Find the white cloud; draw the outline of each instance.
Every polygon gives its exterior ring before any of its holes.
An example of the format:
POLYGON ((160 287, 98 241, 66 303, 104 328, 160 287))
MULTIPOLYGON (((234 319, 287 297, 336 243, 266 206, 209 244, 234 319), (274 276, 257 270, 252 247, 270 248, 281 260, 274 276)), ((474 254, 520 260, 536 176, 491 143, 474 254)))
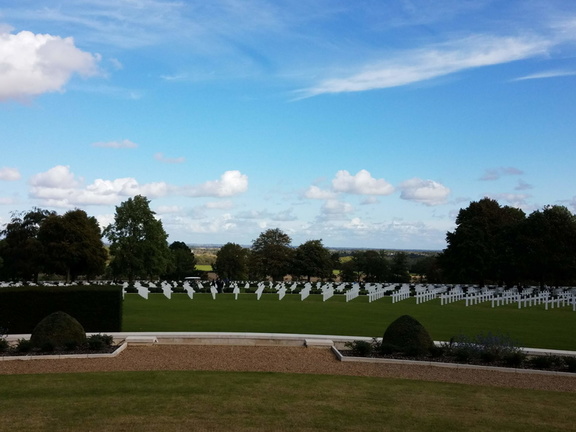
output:
POLYGON ((576 71, 572 70, 552 70, 550 71, 545 71, 528 75, 513 79, 512 81, 518 81, 538 79, 542 79, 559 77, 570 76, 576 75, 576 71))
POLYGON ((10 167, 0 167, 0 180, 7 181, 16 181, 20 179, 21 175, 18 169, 10 167))
POLYGON ((501 37, 479 35, 427 48, 410 51, 398 54, 390 59, 377 64, 366 66, 363 71, 354 74, 348 77, 327 79, 310 88, 300 91, 302 97, 310 97, 322 94, 364 91, 402 86, 454 73, 468 69, 505 63, 545 54, 557 42, 537 37, 501 37))
POLYGON ((154 155, 154 159, 155 159, 163 163, 173 164, 177 164, 185 162, 185 158, 183 157, 173 158, 169 158, 165 157, 162 152, 161 154, 160 152, 154 155))
POLYGON ((401 194, 400 198, 424 204, 428 206, 440 205, 446 202, 446 200, 450 193, 450 189, 440 183, 430 180, 424 180, 417 178, 415 178, 403 181, 399 187, 401 194))
POLYGON ((70 170, 69 166, 58 165, 45 172, 34 175, 30 180, 30 184, 35 188, 66 189, 71 189, 77 187, 80 182, 70 170))
POLYGON ((480 179, 484 181, 491 181, 500 179, 502 176, 515 175, 520 175, 524 174, 523 171, 513 167, 498 167, 500 168, 487 169, 480 179))
POLYGON ((503 201, 510 205, 514 207, 521 208, 525 208, 529 206, 527 200, 532 195, 526 194, 499 193, 501 194, 487 194, 488 197, 494 199, 498 201, 503 201))
POLYGON ((73 38, 63 38, 46 34, 37 34, 27 31, 23 31, 16 34, 6 33, 0 34, 0 101, 13 100, 25 100, 38 95, 49 92, 62 91, 74 73, 86 77, 99 73, 97 65, 100 59, 99 55, 82 51, 75 46, 73 38))
POLYGON ((224 201, 207 202, 204 206, 208 209, 227 210, 233 208, 234 206, 233 202, 228 200, 224 201))
POLYGON ((318 187, 313 185, 308 188, 304 194, 305 197, 309 199, 316 199, 320 200, 333 199, 335 196, 334 192, 328 190, 324 190, 318 187))
POLYGON ((353 211, 353 207, 351 204, 337 200, 327 200, 322 207, 322 213, 326 215, 340 215, 350 213, 353 211))
POLYGON ((123 140, 104 142, 97 142, 92 144, 92 146, 96 147, 105 148, 137 148, 138 146, 137 144, 127 139, 123 139, 123 140))
POLYGON ((209 196, 218 197, 227 197, 237 195, 245 192, 248 188, 248 177, 237 170, 223 172, 219 180, 208 181, 203 184, 196 186, 187 186, 182 188, 182 192, 185 196, 196 197, 205 197, 209 196))
POLYGON ((394 192, 394 187, 383 179, 374 179, 367 170, 360 170, 357 174, 353 176, 346 170, 339 170, 332 182, 332 187, 335 192, 364 195, 388 195, 394 192))

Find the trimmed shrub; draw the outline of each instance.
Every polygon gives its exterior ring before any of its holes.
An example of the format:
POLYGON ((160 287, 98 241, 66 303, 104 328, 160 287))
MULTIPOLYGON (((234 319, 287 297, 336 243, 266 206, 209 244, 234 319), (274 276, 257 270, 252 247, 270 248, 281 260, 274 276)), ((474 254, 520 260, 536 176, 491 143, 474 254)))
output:
POLYGON ((93 351, 98 351, 111 346, 113 342, 113 337, 109 335, 93 334, 87 338, 88 348, 93 351))
POLYGON ((414 356, 420 356, 427 355, 434 345, 433 341, 428 332, 421 323, 414 318, 408 315, 403 315, 390 324, 383 335, 382 342, 382 346, 395 346, 402 353, 414 356))
POLYGON ((351 352, 354 356, 363 357, 369 357, 373 352, 373 345, 371 342, 360 340, 356 340, 352 342, 346 342, 345 345, 346 347, 350 348, 351 352))
POLYGON ((32 333, 30 341, 33 348, 43 348, 50 344, 55 348, 64 347, 74 342, 78 345, 83 345, 86 341, 86 336, 84 328, 76 319, 64 312, 58 311, 49 315, 37 324, 32 333))
POLYGON ((32 349, 32 345, 29 339, 18 339, 16 346, 16 351, 20 353, 27 353, 31 351, 32 349))

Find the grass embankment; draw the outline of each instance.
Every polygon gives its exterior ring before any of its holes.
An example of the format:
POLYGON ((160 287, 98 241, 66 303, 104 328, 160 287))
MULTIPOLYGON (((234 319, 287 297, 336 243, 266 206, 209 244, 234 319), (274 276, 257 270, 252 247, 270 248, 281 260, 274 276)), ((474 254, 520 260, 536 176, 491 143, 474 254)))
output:
POLYGON ((219 294, 215 301, 210 294, 195 294, 193 301, 185 294, 174 294, 170 300, 159 294, 151 294, 147 301, 135 294, 125 296, 123 330, 128 332, 151 331, 257 332, 340 335, 380 337, 388 325, 399 316, 409 314, 419 320, 428 330, 434 340, 449 340, 452 336, 463 334, 471 336, 489 332, 509 335, 525 347, 576 350, 576 339, 573 331, 576 327, 576 313, 569 307, 547 310, 542 306, 518 309, 516 304, 491 308, 489 302, 467 307, 461 302, 441 306, 439 300, 416 305, 414 298, 393 304, 389 297, 370 303, 365 295, 347 303, 342 296, 336 296, 324 303, 318 294, 301 301, 299 295, 288 295, 279 302, 277 294, 264 294, 258 302, 255 294, 242 294, 236 301, 233 294, 219 294))
POLYGON ((263 373, 173 372, 146 372, 2 376, 0 431, 33 430, 84 431, 95 430, 118 431, 173 431, 196 430, 237 431, 324 431, 342 430, 351 431, 495 431, 572 431, 576 420, 576 394, 544 391, 533 391, 417 381, 338 376, 263 373))

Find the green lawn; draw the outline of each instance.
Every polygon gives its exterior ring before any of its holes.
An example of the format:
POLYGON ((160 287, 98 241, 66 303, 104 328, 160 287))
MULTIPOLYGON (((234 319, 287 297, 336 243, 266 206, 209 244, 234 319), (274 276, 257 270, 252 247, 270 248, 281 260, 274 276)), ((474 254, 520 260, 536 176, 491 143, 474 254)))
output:
POLYGON ((166 431, 361 431, 573 431, 576 420, 576 394, 555 392, 522 390, 392 379, 320 375, 262 373, 156 371, 144 372, 26 375, 0 376, 0 431, 166 431))
POLYGON ((517 340, 520 345, 528 347, 576 350, 576 313, 569 307, 545 311, 543 306, 519 309, 514 305, 503 306, 492 309, 489 302, 473 306, 465 307, 462 301, 443 306, 437 300, 418 305, 411 299, 392 304, 389 297, 369 304, 365 295, 347 303, 341 295, 324 302, 318 294, 300 302, 300 295, 288 295, 279 302, 277 294, 264 294, 259 302, 254 294, 241 294, 236 301, 233 294, 220 294, 214 301, 210 294, 195 294, 193 301, 185 294, 174 294, 170 300, 159 294, 151 294, 147 301, 134 293, 125 297, 123 331, 201 331, 293 333, 381 337, 388 324, 403 314, 413 315, 427 328, 435 340, 449 340, 453 335, 464 334, 472 336, 482 332, 505 333, 517 340))

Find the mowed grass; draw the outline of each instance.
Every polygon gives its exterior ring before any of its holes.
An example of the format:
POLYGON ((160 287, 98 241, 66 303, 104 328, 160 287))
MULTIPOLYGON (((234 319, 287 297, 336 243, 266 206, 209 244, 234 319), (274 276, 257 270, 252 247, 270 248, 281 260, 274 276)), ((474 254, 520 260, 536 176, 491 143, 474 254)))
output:
POLYGON ((294 374, 178 371, 27 375, 1 376, 0 431, 204 431, 443 431, 573 431, 576 420, 576 394, 487 387, 379 378, 294 374))
POLYGON ((522 346, 540 348, 576 350, 576 313, 569 307, 546 310, 541 306, 518 309, 516 304, 491 308, 490 302, 466 307, 463 301, 441 306, 439 300, 416 305, 414 298, 392 304, 389 297, 370 303, 365 295, 346 303, 343 296, 336 296, 323 303, 320 295, 314 295, 301 302, 299 295, 288 295, 279 302, 277 294, 263 294, 259 302, 254 294, 241 294, 236 301, 233 294, 219 294, 215 301, 210 294, 195 294, 192 300, 185 294, 174 294, 170 300, 160 294, 150 294, 148 301, 135 294, 125 296, 124 307, 123 331, 131 332, 150 331, 231 332, 257 332, 338 335, 380 337, 388 325, 401 315, 408 314, 419 320, 428 330, 435 340, 449 340, 452 336, 463 334, 471 336, 489 332, 509 335, 522 346))

